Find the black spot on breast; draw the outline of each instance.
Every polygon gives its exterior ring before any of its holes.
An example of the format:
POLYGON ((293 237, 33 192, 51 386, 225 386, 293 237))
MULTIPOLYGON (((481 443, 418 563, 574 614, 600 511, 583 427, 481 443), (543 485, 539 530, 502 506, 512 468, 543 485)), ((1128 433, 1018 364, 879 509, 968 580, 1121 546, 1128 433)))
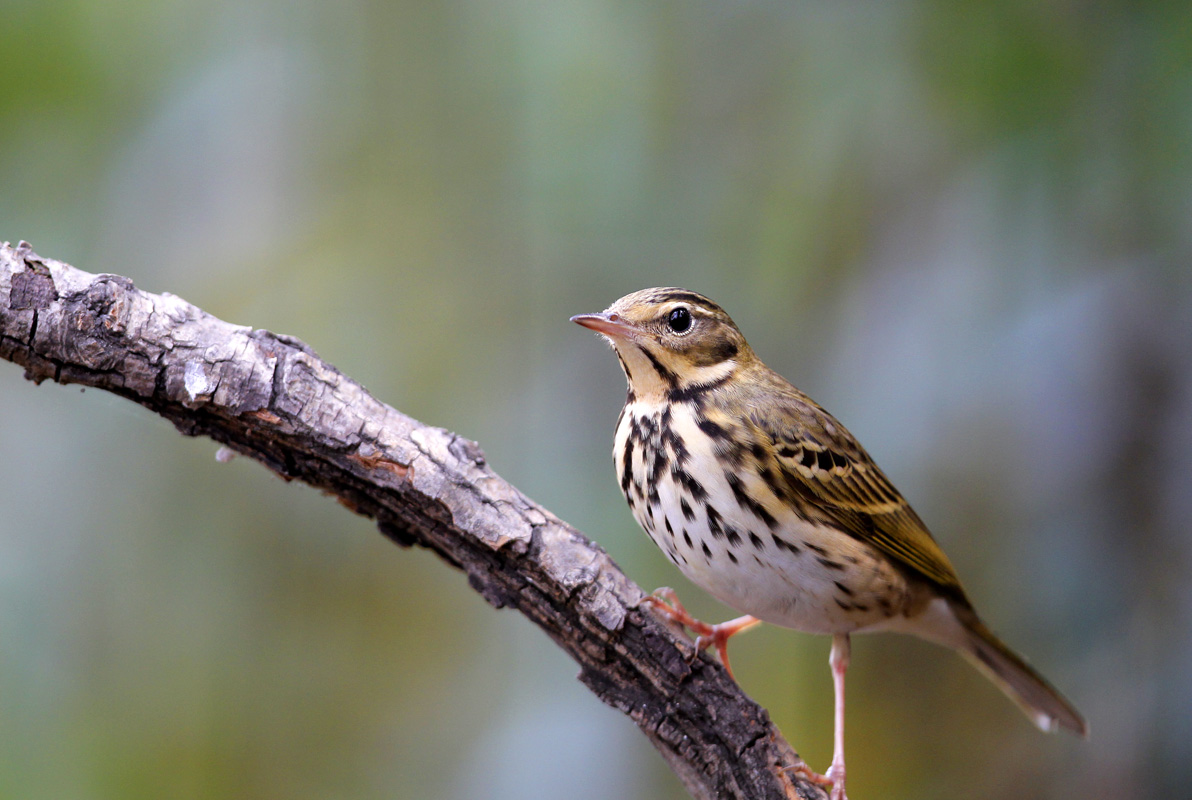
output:
POLYGON ((803 545, 814 552, 821 556, 827 556, 827 550, 817 545, 808 542, 804 542, 803 545))
POLYGON ((657 424, 654 418, 649 416, 643 416, 638 418, 638 435, 644 441, 652 437, 657 432, 658 428, 657 424))
POLYGON ((650 481, 655 483, 660 480, 667 467, 667 464, 664 451, 661 448, 654 451, 651 466, 650 481))
POLYGON ((755 533, 751 532, 749 534, 749 539, 753 547, 760 550, 764 548, 764 543, 755 533))
POLYGON ((707 492, 703 485, 687 471, 677 465, 672 465, 671 472, 672 476, 677 480, 697 503, 707 498, 707 492))
POLYGON ((840 581, 833 581, 836 588, 847 596, 852 597, 854 593, 852 590, 840 581))
POLYGON ((732 550, 727 550, 726 553, 728 557, 733 564, 737 564, 738 560, 732 550))
POLYGON ((780 550, 785 549, 789 551, 793 555, 798 555, 800 552, 800 548, 793 544, 789 543, 773 534, 770 534, 776 548, 780 550))
POLYGON ((706 542, 701 542, 702 550, 706 559, 711 559, 712 554, 706 542))
POLYGON ((729 437, 720 441, 720 443, 716 448, 717 455, 724 459, 734 469, 739 469, 743 466, 748 449, 745 443, 733 439, 729 437))
POLYGON ((748 510, 765 523, 771 530, 777 526, 777 520, 768 512, 764 506, 746 491, 739 477, 734 472, 725 472, 725 478, 735 498, 740 506, 748 510))
POLYGON ((663 428, 662 435, 663 446, 669 446, 673 455, 674 462, 681 467, 685 464, 689 457, 689 453, 681 437, 676 434, 671 428, 663 428))
POLYGON ((720 439, 728 436, 728 430, 710 419, 702 418, 697 423, 698 428, 709 437, 715 439, 720 439))
POLYGON ((725 526, 724 531, 727 540, 731 546, 735 547, 740 545, 742 541, 740 534, 731 526, 725 526))
POLYGON ((707 506, 707 522, 709 530, 713 537, 717 539, 724 538, 724 531, 722 527, 720 515, 713 506, 707 506))
POLYGON ((840 563, 824 557, 817 557, 817 561, 826 568, 831 570, 840 571, 844 569, 844 566, 840 563))
POLYGON ((694 549, 693 543, 689 533, 685 528, 682 533, 683 538, 688 548, 694 549))
POLYGON ((626 440, 622 455, 621 471, 621 488, 624 494, 628 494, 629 487, 632 477, 633 438, 630 435, 626 440))
POLYGON ((690 505, 685 498, 680 498, 680 506, 681 512, 686 520, 693 521, 695 517, 694 513, 690 505))

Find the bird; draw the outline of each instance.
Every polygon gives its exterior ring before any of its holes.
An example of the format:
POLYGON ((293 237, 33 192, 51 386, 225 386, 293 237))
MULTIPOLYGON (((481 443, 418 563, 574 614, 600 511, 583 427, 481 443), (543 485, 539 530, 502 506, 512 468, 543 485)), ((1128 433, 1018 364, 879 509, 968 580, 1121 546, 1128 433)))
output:
POLYGON ((1089 727, 1077 709, 985 625, 975 611, 949 559, 913 509, 850 432, 838 420, 760 360, 729 315, 706 295, 666 286, 627 294, 602 312, 574 315, 570 320, 601 335, 612 346, 628 382, 626 401, 615 426, 613 457, 619 485, 638 524, 688 579, 744 616, 714 626, 691 617, 671 589, 661 589, 646 599, 665 616, 697 633, 696 650, 714 646, 730 676, 727 639, 762 622, 832 637, 829 661, 835 694, 833 758, 825 774, 795 768, 830 790, 832 800, 845 800, 844 689, 852 633, 886 631, 910 634, 960 652, 1001 689, 1044 731, 1063 729, 1087 738, 1089 727))

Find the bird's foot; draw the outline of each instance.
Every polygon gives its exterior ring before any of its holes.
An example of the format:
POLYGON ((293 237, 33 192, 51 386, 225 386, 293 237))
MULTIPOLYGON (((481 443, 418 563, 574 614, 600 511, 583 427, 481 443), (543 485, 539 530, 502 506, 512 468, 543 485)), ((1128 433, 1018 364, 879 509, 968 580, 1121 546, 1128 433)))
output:
POLYGON ((817 773, 804 763, 801 763, 788 769, 808 781, 818 786, 825 787, 831 787, 830 794, 830 800, 848 800, 845 792, 844 765, 835 763, 823 774, 817 773))
POLYGON ((669 619, 682 625, 697 634, 695 641, 696 652, 715 645, 722 663, 730 677, 734 678, 727 655, 727 642, 730 637, 759 623, 758 619, 748 615, 717 624, 709 624, 692 617, 679 601, 674 590, 668 587, 662 587, 643 599, 669 619))
POLYGON ((713 626, 696 619, 690 615, 678 599, 674 590, 669 587, 660 587, 642 600, 652 606, 671 621, 676 622, 693 631, 700 636, 710 634, 713 626))
POLYGON ((825 776, 832 782, 832 788, 830 796, 830 800, 847 800, 847 796, 845 790, 845 770, 843 762, 838 764, 834 763, 829 769, 825 776))

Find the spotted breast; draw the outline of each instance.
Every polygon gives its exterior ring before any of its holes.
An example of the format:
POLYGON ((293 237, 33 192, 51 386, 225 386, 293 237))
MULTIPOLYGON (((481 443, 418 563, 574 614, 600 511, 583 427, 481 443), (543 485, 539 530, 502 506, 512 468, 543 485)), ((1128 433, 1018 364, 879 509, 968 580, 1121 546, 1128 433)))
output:
POLYGON ((809 508, 783 501, 787 493, 777 472, 766 469, 776 443, 759 430, 741 431, 748 421, 730 419, 705 396, 696 395, 679 402, 655 403, 632 399, 623 409, 615 433, 614 456, 619 484, 639 525, 689 579, 731 607, 773 623, 815 633, 851 632, 884 622, 914 599, 903 573, 860 540, 844 540, 809 508), (750 446, 733 453, 733 442, 750 442, 750 446))

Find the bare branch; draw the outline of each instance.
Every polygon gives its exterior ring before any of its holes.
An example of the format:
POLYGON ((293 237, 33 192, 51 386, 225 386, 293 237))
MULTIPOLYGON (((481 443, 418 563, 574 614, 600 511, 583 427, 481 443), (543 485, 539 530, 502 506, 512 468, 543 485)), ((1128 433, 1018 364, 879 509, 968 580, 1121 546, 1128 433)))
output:
POLYGON ((83 384, 119 394, 166 417, 186 436, 207 436, 261 462, 285 478, 300 480, 335 495, 348 507, 375 520, 383 533, 398 544, 424 546, 467 574, 470 585, 495 607, 514 607, 531 619, 581 665, 580 679, 605 702, 630 716, 668 761, 690 792, 698 798, 822 798, 824 792, 795 774, 799 759, 761 709, 706 654, 693 658, 691 643, 639 606, 644 593, 619 570, 604 550, 504 481, 488 467, 479 446, 446 430, 425 426, 382 403, 295 338, 229 324, 176 297, 141 292, 124 276, 89 274, 35 254, 25 242, 15 247, 0 245, 0 357, 23 366, 28 380, 83 384))

